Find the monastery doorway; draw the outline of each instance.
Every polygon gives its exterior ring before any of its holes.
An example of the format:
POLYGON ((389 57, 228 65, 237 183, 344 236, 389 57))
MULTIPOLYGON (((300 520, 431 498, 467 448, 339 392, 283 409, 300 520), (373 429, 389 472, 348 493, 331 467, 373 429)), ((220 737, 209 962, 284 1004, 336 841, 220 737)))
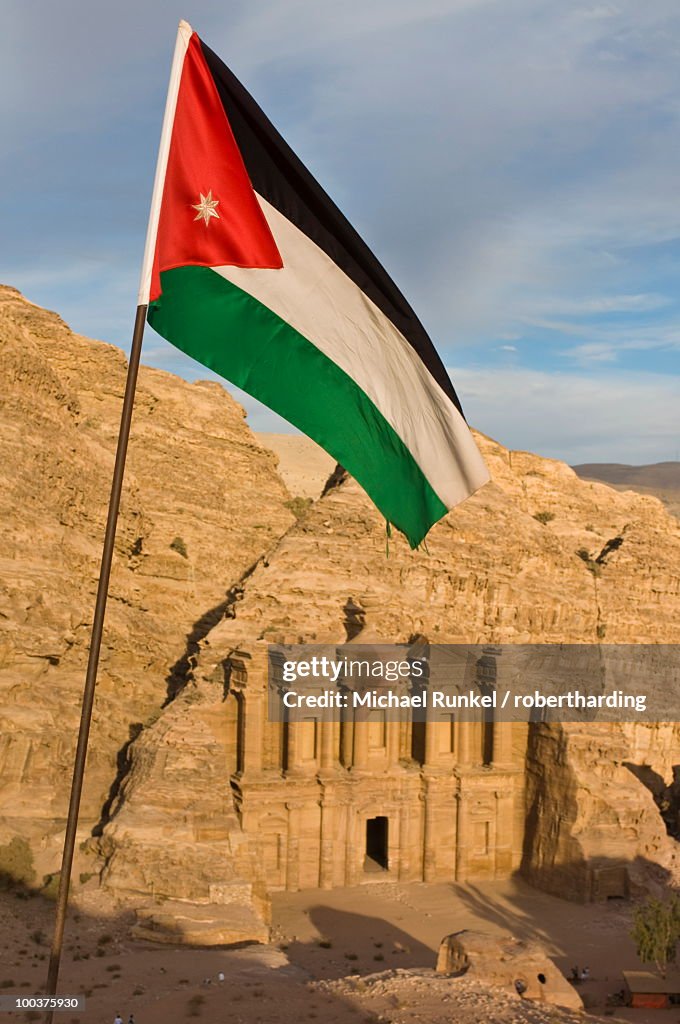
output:
POLYGON ((366 819, 366 845, 364 867, 364 871, 385 871, 389 869, 388 846, 388 818, 383 816, 366 819))

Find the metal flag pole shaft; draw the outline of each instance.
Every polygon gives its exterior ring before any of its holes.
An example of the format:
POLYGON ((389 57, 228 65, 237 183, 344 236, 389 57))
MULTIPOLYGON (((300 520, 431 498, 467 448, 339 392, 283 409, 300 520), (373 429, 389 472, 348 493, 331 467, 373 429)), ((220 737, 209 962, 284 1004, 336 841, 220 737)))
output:
MULTIPOLYGON (((46 985, 46 995, 56 995, 79 812, 101 644, 122 487, 147 307, 143 304, 137 307, 121 419, 108 511, 83 697, 79 732, 74 766, 57 901, 55 926, 46 985)), ((48 1010, 45 1024, 53 1024, 53 1010, 48 1010)))
MULTIPOLYGON (((184 58, 192 33, 191 25, 180 20, 174 52, 162 128, 140 280, 140 288, 125 390, 99 578, 77 744, 58 893, 55 926, 46 986, 46 996, 56 996, 80 803, 108 591, 120 501, 144 328, 150 293, 153 263, 163 190, 176 104, 184 58)), ((54 1010, 47 1010, 46 1024, 52 1024, 54 1010)))

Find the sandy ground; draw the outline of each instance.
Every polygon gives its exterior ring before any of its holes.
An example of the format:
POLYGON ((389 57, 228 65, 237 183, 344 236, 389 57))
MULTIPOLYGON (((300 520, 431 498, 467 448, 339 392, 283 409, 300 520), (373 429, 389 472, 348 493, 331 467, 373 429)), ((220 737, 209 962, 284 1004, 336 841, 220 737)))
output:
MULTIPOLYGON (((632 910, 630 904, 618 900, 596 905, 573 904, 542 893, 518 880, 459 886, 416 883, 407 886, 378 882, 354 889, 274 895, 274 917, 278 936, 296 936, 286 950, 290 960, 316 976, 338 977, 354 964, 364 973, 385 968, 433 966, 441 937, 467 927, 539 941, 567 977, 573 965, 590 967, 591 980, 580 985, 578 991, 591 1013, 612 1013, 607 999, 622 988, 621 969, 641 967, 628 934, 632 910), (319 946, 318 941, 333 937, 331 950, 319 946)), ((644 1024, 659 1023, 658 1013, 616 1008, 616 1017, 644 1024)), ((663 1015, 665 1021, 680 1021, 680 1008, 663 1015)))
MULTIPOLYGON (((84 1014, 59 1013, 57 1022, 111 1022, 119 1010, 126 1022, 131 1011, 137 1024, 160 1024, 198 1017, 211 1024, 278 1024, 285 1021, 323 1020, 332 1024, 438 1022, 525 1024, 576 1019, 502 994, 466 979, 436 978, 431 974, 440 938, 465 927, 507 932, 540 941, 567 975, 572 964, 591 967, 592 980, 578 988, 591 1013, 643 1024, 677 1024, 680 1011, 635 1011, 608 1005, 607 996, 621 988, 621 968, 639 966, 628 934, 631 906, 618 901, 589 907, 563 902, 515 881, 462 886, 413 884, 405 886, 380 880, 354 889, 275 894, 273 902, 273 944, 239 949, 192 949, 148 944, 129 939, 130 914, 102 915, 102 897, 93 891, 87 904, 69 918, 59 992, 85 992, 88 1002, 84 1014)), ((0 992, 26 994, 37 992, 44 983, 54 907, 38 897, 25 900, 7 893, 0 898, 0 992)), ((6 1020, 40 1019, 15 1013, 6 1020)))
POLYGON ((319 497, 326 481, 335 467, 335 461, 311 439, 303 435, 285 434, 258 433, 257 437, 260 443, 274 451, 279 458, 279 472, 292 495, 315 499, 319 497))

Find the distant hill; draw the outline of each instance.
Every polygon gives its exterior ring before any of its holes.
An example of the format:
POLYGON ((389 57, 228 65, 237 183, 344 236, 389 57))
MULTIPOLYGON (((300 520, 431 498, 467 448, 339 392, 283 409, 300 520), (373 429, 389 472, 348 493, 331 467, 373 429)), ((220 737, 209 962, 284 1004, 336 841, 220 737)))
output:
POLYGON ((317 499, 320 495, 328 478, 335 467, 335 460, 314 442, 311 438, 298 434, 257 433, 256 437, 266 447, 275 453, 279 458, 278 471, 293 496, 317 499))
POLYGON ((680 461, 669 461, 653 464, 637 466, 615 463, 592 463, 571 466, 582 479, 594 480, 605 483, 620 491, 633 490, 660 498, 672 513, 680 517, 680 461))

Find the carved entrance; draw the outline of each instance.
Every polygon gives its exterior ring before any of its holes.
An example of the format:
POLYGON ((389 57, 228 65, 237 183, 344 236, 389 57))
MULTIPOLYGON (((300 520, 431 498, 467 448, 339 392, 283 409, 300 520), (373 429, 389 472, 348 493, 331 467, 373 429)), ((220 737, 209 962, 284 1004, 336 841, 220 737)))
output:
POLYGON ((364 871, 384 871, 389 869, 388 844, 388 818, 384 816, 378 816, 366 820, 366 845, 364 871))

